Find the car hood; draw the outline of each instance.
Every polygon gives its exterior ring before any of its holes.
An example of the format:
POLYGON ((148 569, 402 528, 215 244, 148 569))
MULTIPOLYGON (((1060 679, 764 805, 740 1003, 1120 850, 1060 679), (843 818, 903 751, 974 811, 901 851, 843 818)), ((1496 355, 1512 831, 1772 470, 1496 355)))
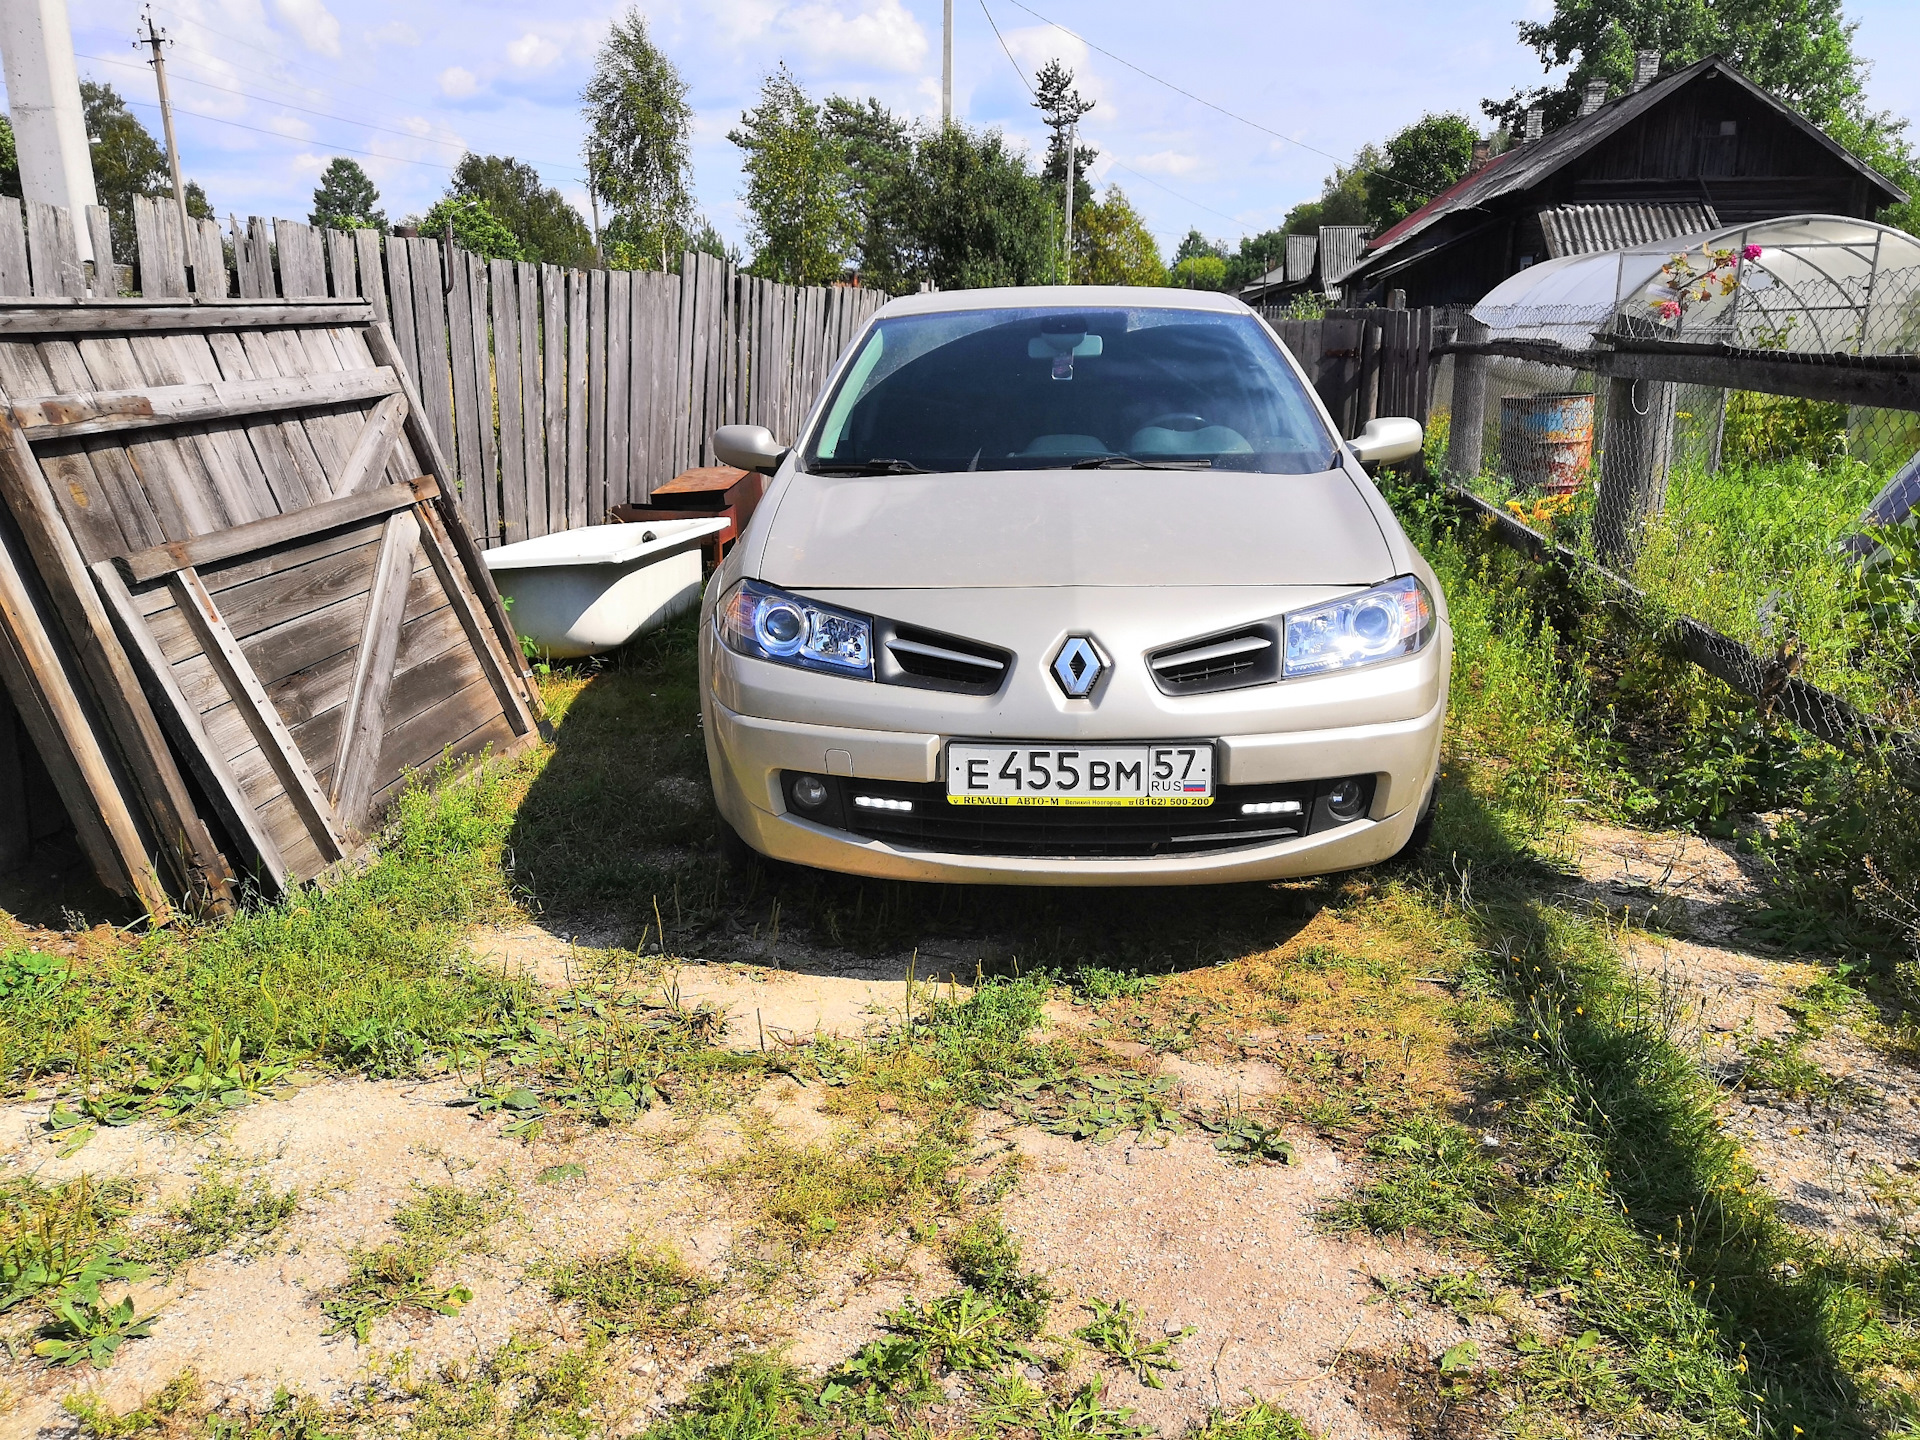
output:
POLYGON ((1355 585, 1375 582, 1392 573, 1393 555, 1372 510, 1348 474, 1279 475, 1239 472, 1026 470, 920 476, 826 477, 794 472, 784 477, 755 517, 759 554, 750 572, 775 585, 797 588, 889 588, 1112 586, 1355 585))

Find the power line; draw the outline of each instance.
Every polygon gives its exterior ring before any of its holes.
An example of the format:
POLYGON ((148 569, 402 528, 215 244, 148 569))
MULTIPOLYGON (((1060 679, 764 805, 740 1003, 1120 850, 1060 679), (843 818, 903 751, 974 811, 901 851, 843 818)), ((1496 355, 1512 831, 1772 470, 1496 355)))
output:
MULTIPOLYGON (((176 107, 175 113, 267 136, 293 144, 307 146, 314 145, 318 142, 241 122, 176 107)), ((457 167, 445 163, 387 154, 336 144, 326 144, 324 148, 380 160, 419 165, 451 172, 457 167)), ((151 102, 128 99, 124 103, 142 108, 158 110, 158 106, 151 102)))
MULTIPOLYGON (((1238 122, 1282 141, 1326 158, 1342 167, 1346 163, 1342 158, 1235 112, 1159 76, 1108 50, 1068 27, 1041 14, 1020 0, 1007 1, 1046 24, 1077 40, 1106 57, 1182 96, 1238 122)), ((1388 181, 1411 194, 1416 194, 1413 187, 1375 168, 1365 173, 1388 181)))
MULTIPOLYGON (((1109 156, 1111 165, 1132 175, 1188 204, 1207 211, 1236 225, 1244 225, 1244 221, 1181 194, 1109 156)), ((998 28, 984 0, 980 0, 981 8, 1010 63, 1025 86, 1037 101, 1037 93, 1019 65, 998 28)))

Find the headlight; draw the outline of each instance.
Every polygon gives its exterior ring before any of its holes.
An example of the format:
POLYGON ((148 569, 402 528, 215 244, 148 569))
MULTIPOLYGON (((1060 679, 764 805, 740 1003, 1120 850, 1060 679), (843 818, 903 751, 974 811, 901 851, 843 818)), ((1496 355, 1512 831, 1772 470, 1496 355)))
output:
POLYGON ((715 612, 716 631, 728 648, 742 655, 843 675, 872 678, 872 623, 868 617, 841 611, 751 580, 742 580, 729 593, 715 612))
POLYGON ((1429 642, 1435 629, 1435 610, 1429 593, 1417 578, 1406 575, 1356 595, 1286 616, 1286 677, 1305 676, 1355 668, 1415 653, 1429 642))

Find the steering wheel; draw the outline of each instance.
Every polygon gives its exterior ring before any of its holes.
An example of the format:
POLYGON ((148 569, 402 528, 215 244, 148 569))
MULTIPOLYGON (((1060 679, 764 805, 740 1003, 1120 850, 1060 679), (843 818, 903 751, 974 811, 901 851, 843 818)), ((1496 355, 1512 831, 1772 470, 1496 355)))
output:
POLYGON ((1207 427, 1210 423, 1204 416, 1191 412, 1170 412, 1145 423, 1141 428, 1163 428, 1189 432, 1207 427))

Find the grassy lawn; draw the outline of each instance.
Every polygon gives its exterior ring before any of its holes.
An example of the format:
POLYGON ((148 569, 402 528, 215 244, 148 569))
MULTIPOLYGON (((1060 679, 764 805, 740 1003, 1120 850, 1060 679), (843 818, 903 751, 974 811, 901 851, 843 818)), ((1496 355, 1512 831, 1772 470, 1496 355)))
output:
MULTIPOLYGON (((1180 1350, 1117 1298, 1091 1318, 1060 1303, 959 1167, 980 1117, 1005 1112, 1054 1134, 1089 1138, 1181 1128, 1214 1136, 1223 1163, 1287 1164, 1293 1137, 1317 1136, 1360 1164, 1360 1181, 1321 1216, 1333 1231, 1418 1234, 1473 1261, 1479 1280, 1430 1301, 1507 1315, 1498 1347, 1453 1357, 1435 1383, 1488 1408, 1511 1433, 1793 1437, 1905 1433, 1920 1423, 1920 1250, 1836 1248, 1795 1231, 1718 1122, 1719 1091, 1677 1039, 1660 997, 1625 967, 1617 923, 1562 897, 1573 813, 1613 813, 1633 794, 1598 686, 1515 561, 1434 532, 1427 545, 1452 599, 1458 665, 1437 839, 1424 862, 1318 881, 1206 891, 1000 892, 885 884, 790 872, 729 878, 715 862, 689 627, 652 638, 603 666, 549 677, 555 745, 404 802, 373 864, 331 891, 258 907, 219 928, 85 933, 75 957, 0 951, 0 1069, 9 1097, 41 1107, 58 1146, 83 1147, 105 1127, 152 1121, 193 1126, 274 1097, 301 1072, 458 1079, 475 1111, 527 1140, 564 1125, 621 1131, 656 1106, 743 1115, 741 1148, 701 1176, 756 1214, 753 1261, 769 1291, 861 1233, 892 1229, 944 1256, 949 1286, 891 1311, 883 1334, 819 1375, 769 1353, 731 1358, 664 1419, 621 1411, 619 1381, 643 1344, 711 1333, 726 1296, 663 1240, 552 1264, 536 1278, 582 1317, 578 1344, 533 1337, 328 1409, 296 1394, 244 1415, 218 1406, 186 1376, 123 1415, 81 1399, 70 1406, 87 1432, 289 1439, 399 1431, 446 1437, 646 1432, 657 1440, 1131 1435, 1135 1421, 1106 1400, 1101 1374, 1161 1375, 1180 1350), (907 1024, 861 1042, 821 1040, 774 1054, 720 1049, 712 1013, 646 991, 665 959, 728 951, 779 960, 786 943, 870 956, 968 942, 981 957, 971 995, 929 990, 907 1024), (470 927, 528 913, 600 926, 617 961, 560 992, 482 969, 464 948, 470 927), (1257 1053, 1285 1079, 1252 1107, 1182 1101, 1161 1082, 1163 1056, 1229 1062, 1257 1053), (748 1115, 749 1097, 780 1075, 827 1087, 830 1139, 789 1135, 748 1115), (1071 994, 1137 1057, 1045 1025, 1043 1004, 1071 994), (1534 1324, 1517 1299, 1549 1306, 1558 1323, 1534 1324)), ((285 1193, 212 1172, 162 1220, 132 1228, 146 1198, 114 1181, 0 1182, 0 1321, 47 1365, 104 1365, 144 1337, 120 1282, 274 1232, 292 1208, 285 1193)), ((326 1325, 354 1335, 385 1315, 458 1310, 463 1262, 512 1213, 512 1195, 476 1180, 422 1188, 392 1216, 390 1240, 353 1251, 348 1279, 316 1300, 326 1325)), ((1278 1396, 1236 1398, 1204 1425, 1213 1440, 1287 1440, 1307 1433, 1278 1396)))

